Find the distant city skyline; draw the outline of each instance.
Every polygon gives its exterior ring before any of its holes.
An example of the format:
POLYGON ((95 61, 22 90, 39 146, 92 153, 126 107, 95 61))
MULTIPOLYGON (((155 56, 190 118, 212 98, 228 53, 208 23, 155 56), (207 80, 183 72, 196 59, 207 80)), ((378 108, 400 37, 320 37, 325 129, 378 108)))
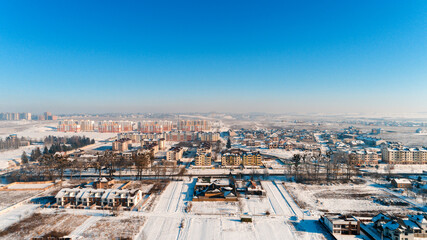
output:
POLYGON ((75 1, 71 2, 41 1, 3 2, 0 9, 0 112, 26 112, 41 113, 47 111, 57 114, 70 113, 139 112, 229 112, 304 113, 313 112, 336 113, 394 113, 427 112, 427 14, 427 1, 397 1, 271 1, 267 2, 251 1, 156 1, 152 2, 138 1, 117 2, 107 1, 75 1))

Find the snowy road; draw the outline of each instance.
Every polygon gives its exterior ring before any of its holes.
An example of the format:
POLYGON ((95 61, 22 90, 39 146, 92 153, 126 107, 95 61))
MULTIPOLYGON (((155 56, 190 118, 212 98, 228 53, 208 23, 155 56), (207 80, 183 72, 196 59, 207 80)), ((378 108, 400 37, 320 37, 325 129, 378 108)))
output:
MULTIPOLYGON (((254 223, 241 223, 238 216, 214 216, 201 214, 185 213, 185 207, 193 192, 194 182, 175 181, 170 183, 166 188, 158 200, 153 212, 147 212, 143 214, 148 218, 139 235, 139 239, 180 239, 199 240, 206 239, 240 239, 244 240, 279 239, 297 239, 292 231, 296 231, 285 221, 287 217, 295 215, 283 195, 284 188, 277 187, 275 183, 268 181, 262 183, 267 190, 279 218, 273 218, 265 216, 254 217, 254 223)), ((207 207, 210 203, 206 201, 207 207)), ((265 204, 270 204, 266 200, 265 204)))
MULTIPOLYGON (((285 198, 283 192, 278 188, 277 184, 274 183, 270 181, 262 181, 261 183, 262 187, 266 190, 268 199, 270 200, 270 203, 275 214, 275 215, 291 217, 296 215, 288 202, 285 198)), ((286 190, 282 189, 286 192, 286 190)))
MULTIPOLYGON (((171 181, 154 203, 153 211, 138 211, 122 212, 119 218, 138 217, 145 217, 145 221, 140 227, 135 239, 195 240, 210 239, 237 239, 248 240, 281 239, 293 240, 300 239, 324 239, 321 229, 316 226, 317 220, 309 219, 298 223, 298 229, 308 229, 304 232, 297 231, 290 218, 294 216, 299 216, 303 213, 296 204, 283 186, 281 182, 262 181, 261 184, 267 192, 267 196, 260 199, 252 198, 247 202, 263 210, 252 217, 253 222, 241 223, 240 218, 241 210, 237 207, 238 203, 224 203, 234 207, 230 208, 234 212, 214 215, 201 213, 195 210, 186 213, 186 205, 191 201, 195 180, 188 181, 171 181), (275 210, 270 216, 263 214, 265 208, 275 210)), ((92 227, 103 218, 99 210, 81 209, 64 209, 64 213, 91 215, 69 235, 79 240, 84 234, 86 230, 92 227)), ((33 205, 25 205, 22 209, 1 215, 6 219, 0 222, 5 222, 10 225, 9 219, 14 222, 20 219, 24 212, 32 213, 37 206, 33 205)), ((198 202, 204 209, 215 208, 215 204, 211 202, 198 202)), ((41 210, 46 213, 53 213, 57 210, 48 208, 41 210)))

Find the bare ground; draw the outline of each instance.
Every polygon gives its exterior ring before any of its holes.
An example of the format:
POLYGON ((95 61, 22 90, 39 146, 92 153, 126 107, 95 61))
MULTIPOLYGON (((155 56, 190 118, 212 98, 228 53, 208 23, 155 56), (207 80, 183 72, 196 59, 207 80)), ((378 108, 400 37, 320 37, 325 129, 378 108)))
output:
POLYGON ((84 239, 131 239, 137 234, 138 234, 143 225, 146 219, 142 217, 133 217, 125 219, 121 219, 112 217, 109 217, 104 219, 99 220, 98 222, 88 229, 82 235, 84 239))
POLYGON ((0 239, 30 239, 34 237, 40 237, 52 235, 55 236, 60 235, 64 236, 69 234, 76 228, 84 222, 88 217, 83 215, 61 214, 46 214, 36 213, 10 226, 4 230, 0 232, 0 239))

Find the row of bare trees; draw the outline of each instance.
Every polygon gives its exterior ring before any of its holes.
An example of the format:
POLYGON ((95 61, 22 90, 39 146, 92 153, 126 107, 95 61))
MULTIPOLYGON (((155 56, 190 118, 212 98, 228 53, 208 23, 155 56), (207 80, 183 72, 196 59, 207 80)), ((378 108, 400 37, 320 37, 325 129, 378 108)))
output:
POLYGON ((161 174, 160 168, 154 162, 154 154, 151 152, 134 152, 130 157, 126 157, 117 154, 111 151, 106 151, 102 153, 98 153, 94 160, 72 159, 67 155, 51 154, 47 153, 38 158, 37 164, 22 164, 19 173, 20 180, 33 179, 38 179, 53 180, 58 178, 63 179, 66 172, 72 178, 77 176, 81 179, 82 173, 93 169, 96 174, 100 177, 106 175, 110 177, 117 177, 121 178, 123 172, 134 172, 137 179, 141 179, 145 170, 152 170, 156 173, 161 174))
POLYGON ((295 154, 288 165, 288 174, 291 174, 296 181, 301 182, 321 182, 325 181, 327 182, 337 180, 350 180, 357 172, 355 154, 340 153, 342 152, 332 154, 331 152, 325 153, 327 154, 313 153, 295 154))

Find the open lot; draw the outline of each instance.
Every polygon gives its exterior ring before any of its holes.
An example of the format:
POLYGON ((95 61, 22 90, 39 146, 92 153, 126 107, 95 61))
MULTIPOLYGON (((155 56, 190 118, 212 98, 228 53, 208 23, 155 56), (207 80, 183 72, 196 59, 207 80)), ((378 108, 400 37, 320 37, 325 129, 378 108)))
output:
POLYGON ((223 215, 234 214, 238 214, 242 211, 240 211, 238 202, 192 202, 192 207, 191 212, 195 214, 202 214, 223 215))
POLYGON ((109 217, 105 217, 93 223, 93 221, 89 221, 89 223, 92 223, 91 226, 84 230, 81 234, 79 239, 115 239, 119 237, 124 238, 131 238, 138 234, 145 220, 143 217, 129 217, 123 218, 109 217))
POLYGON ((43 191, 0 191, 0 210, 29 198, 38 194, 42 192, 43 191))
MULTIPOLYGON (((280 181, 262 181, 261 185, 266 188, 266 196, 241 196, 237 202, 192 202, 195 179, 183 181, 173 181, 162 184, 150 183, 153 188, 150 192, 151 202, 147 201, 144 205, 151 204, 150 208, 142 207, 143 211, 120 212, 118 216, 112 216, 110 211, 74 209, 37 209, 38 205, 32 204, 24 205, 25 207, 14 209, 0 217, 10 217, 12 221, 0 221, 4 225, 3 239, 15 238, 19 239, 45 235, 50 233, 66 235, 80 239, 112 239, 118 237, 138 239, 266 239, 328 239, 316 219, 306 216, 304 221, 296 219, 289 221, 293 217, 301 217, 302 212, 287 193, 280 181), (252 215, 252 222, 244 223, 240 221, 240 216, 245 213, 252 215), (41 221, 29 221, 35 216, 39 217, 41 221), (167 185, 162 191, 161 185, 167 185)), ((140 183, 136 182, 131 185, 136 186, 140 183)), ((144 182, 141 187, 147 187, 144 182)))
POLYGON ((363 215, 375 215, 376 213, 383 212, 401 214, 404 212, 415 212, 411 206, 389 206, 383 205, 373 200, 380 198, 396 199, 397 198, 383 190, 368 183, 357 184, 347 183, 348 184, 310 185, 290 182, 286 182, 285 186, 288 190, 295 198, 299 205, 304 209, 314 212, 318 211, 326 213, 334 213, 338 214, 342 213, 346 214, 363 215))
POLYGON ((64 236, 70 234, 73 230, 84 222, 88 217, 83 215, 63 214, 44 214, 36 213, 25 218, 18 222, 11 225, 7 228, 0 232, 0 239, 29 239, 33 237, 42 237, 51 234, 55 236, 64 236))

